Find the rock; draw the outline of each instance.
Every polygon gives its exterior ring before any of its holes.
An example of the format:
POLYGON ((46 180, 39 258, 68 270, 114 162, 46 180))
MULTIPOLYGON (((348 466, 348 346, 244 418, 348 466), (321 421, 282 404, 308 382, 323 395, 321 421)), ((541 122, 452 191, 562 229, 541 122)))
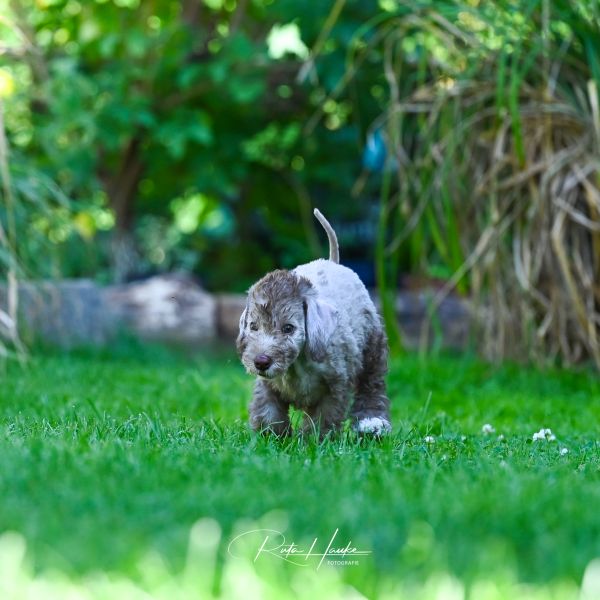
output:
POLYGON ((217 296, 217 323, 219 336, 227 340, 232 340, 236 338, 238 334, 240 317, 246 305, 246 296, 238 294, 221 294, 217 296))
MULTIPOLYGON (((469 302, 455 295, 449 295, 441 303, 429 325, 428 330, 429 342, 438 338, 444 348, 463 349, 467 346, 471 332, 472 316, 469 302)), ((396 312, 404 343, 409 348, 415 348, 419 347, 428 312, 434 300, 435 292, 419 291, 400 291, 396 299, 396 312)))
MULTIPOLYGON (((85 344, 100 345, 105 343, 116 333, 116 327, 111 314, 104 302, 99 286, 89 280, 61 280, 63 281, 19 282, 19 301, 18 308, 20 337, 26 342, 39 341, 64 347, 69 347, 85 344)), ((0 307, 6 308, 6 287, 0 284, 0 307)))
POLYGON ((103 292, 104 300, 109 307, 117 322, 129 331, 143 339, 156 341, 173 342, 191 345, 201 344, 214 339, 217 333, 216 314, 217 304, 213 296, 207 293, 190 277, 182 275, 161 275, 144 280, 106 288, 103 292))
MULTIPOLYGON (((207 293, 190 277, 175 275, 164 275, 137 282, 103 288, 88 280, 67 280, 48 282, 19 282, 19 326, 21 337, 28 343, 35 341, 65 347, 84 345, 100 346, 109 343, 121 331, 126 331, 146 340, 180 343, 190 345, 203 344, 214 339, 217 335, 216 312, 216 302, 213 296, 207 293)), ((6 307, 6 287, 0 284, 0 308, 6 307)))

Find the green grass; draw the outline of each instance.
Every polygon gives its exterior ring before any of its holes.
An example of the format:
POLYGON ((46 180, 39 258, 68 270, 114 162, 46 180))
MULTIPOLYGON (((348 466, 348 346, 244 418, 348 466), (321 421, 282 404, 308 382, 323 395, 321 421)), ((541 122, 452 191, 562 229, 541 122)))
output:
POLYGON ((459 597, 464 590, 474 598, 576 597, 586 566, 600 554, 600 451, 597 443, 600 383, 590 372, 538 372, 513 366, 493 367, 470 358, 442 357, 423 363, 410 355, 393 363, 389 378, 395 434, 382 442, 361 441, 347 434, 320 443, 295 438, 284 442, 252 436, 245 424, 251 382, 232 355, 182 357, 159 349, 121 347, 114 351, 38 355, 25 370, 12 363, 2 375, 0 391, 0 530, 19 533, 0 537, 0 596, 24 597, 27 586, 67 587, 78 586, 94 597, 135 597, 141 589, 162 597, 204 597, 213 592, 232 597, 348 597, 348 585, 369 598, 459 597), (235 551, 248 559, 232 558, 226 548, 235 534, 262 527, 284 531, 287 540, 308 548, 315 536, 323 547, 337 528, 338 540, 372 552, 356 566, 316 568, 317 560, 302 568, 267 555, 252 563, 260 538, 249 539, 235 551), (551 427, 558 440, 532 442, 532 434, 542 427, 551 427), (495 426, 495 435, 482 434, 485 422, 495 426), (26 541, 26 558, 20 567, 17 559, 26 541), (5 589, 7 579, 22 582, 15 588, 5 589))

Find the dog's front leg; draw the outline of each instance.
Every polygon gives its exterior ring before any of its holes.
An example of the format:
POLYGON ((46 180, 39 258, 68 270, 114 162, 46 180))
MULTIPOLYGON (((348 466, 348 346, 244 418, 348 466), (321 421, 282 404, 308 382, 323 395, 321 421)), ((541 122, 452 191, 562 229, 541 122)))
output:
POLYGON ((329 432, 339 429, 344 420, 347 416, 349 402, 347 386, 343 384, 339 384, 331 386, 329 393, 316 404, 306 409, 302 430, 303 435, 317 434, 321 438, 329 432))
POLYGON ((257 379, 254 386, 253 399, 249 408, 249 419, 252 429, 261 433, 273 433, 279 436, 285 436, 291 434, 291 428, 289 418, 289 405, 282 400, 276 391, 269 386, 267 382, 262 379, 257 379))

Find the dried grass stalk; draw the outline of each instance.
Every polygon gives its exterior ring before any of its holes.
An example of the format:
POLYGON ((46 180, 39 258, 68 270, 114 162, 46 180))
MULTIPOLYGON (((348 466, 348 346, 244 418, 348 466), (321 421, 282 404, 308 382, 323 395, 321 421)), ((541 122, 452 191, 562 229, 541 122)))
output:
MULTIPOLYGON (((402 59, 386 62, 385 75, 390 87, 390 105, 375 125, 386 129, 388 146, 397 164, 399 195, 411 199, 402 205, 397 234, 387 248, 391 256, 417 232, 422 256, 446 263, 455 274, 433 302, 432 313, 445 295, 460 285, 471 294, 478 308, 482 351, 492 359, 513 358, 541 362, 557 359, 568 364, 591 359, 600 369, 600 111, 597 82, 580 54, 572 54, 572 39, 560 41, 541 30, 538 38, 513 41, 515 49, 505 54, 484 48, 475 38, 434 12, 397 19, 388 39, 400 39, 414 31, 415 21, 444 44, 449 63, 440 66, 430 57, 422 84, 415 89, 402 84, 402 59), (448 65, 461 65, 455 74, 448 73, 448 65)), ((573 14, 574 23, 583 16, 573 14)), ((535 36, 535 24, 528 33, 535 36)))
POLYGON ((4 257, 6 272, 7 289, 6 310, 0 309, 0 356, 5 357, 9 356, 11 349, 15 349, 19 357, 24 357, 24 348, 21 342, 18 331, 18 294, 16 240, 16 229, 14 217, 15 201, 13 194, 8 164, 8 145, 5 132, 3 102, 0 96, 0 177, 2 181, 2 194, 6 217, 6 228, 0 223, 0 248, 4 257))

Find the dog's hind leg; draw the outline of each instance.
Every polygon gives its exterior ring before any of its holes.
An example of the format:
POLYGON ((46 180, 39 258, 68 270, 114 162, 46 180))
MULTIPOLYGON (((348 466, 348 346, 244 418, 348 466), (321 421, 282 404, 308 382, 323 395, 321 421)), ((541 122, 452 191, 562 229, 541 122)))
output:
POLYGON ((362 369, 358 377, 355 392, 355 398, 351 413, 354 429, 359 432, 380 435, 391 431, 389 411, 389 400, 386 394, 385 377, 387 370, 387 357, 388 353, 385 332, 379 327, 372 330, 363 352, 363 360, 362 369))
POLYGON ((255 383, 253 394, 253 399, 249 408, 249 419, 252 429, 261 433, 273 433, 279 436, 285 436, 291 434, 291 427, 289 419, 289 405, 280 398, 276 391, 271 388, 264 380, 257 379, 255 383))

